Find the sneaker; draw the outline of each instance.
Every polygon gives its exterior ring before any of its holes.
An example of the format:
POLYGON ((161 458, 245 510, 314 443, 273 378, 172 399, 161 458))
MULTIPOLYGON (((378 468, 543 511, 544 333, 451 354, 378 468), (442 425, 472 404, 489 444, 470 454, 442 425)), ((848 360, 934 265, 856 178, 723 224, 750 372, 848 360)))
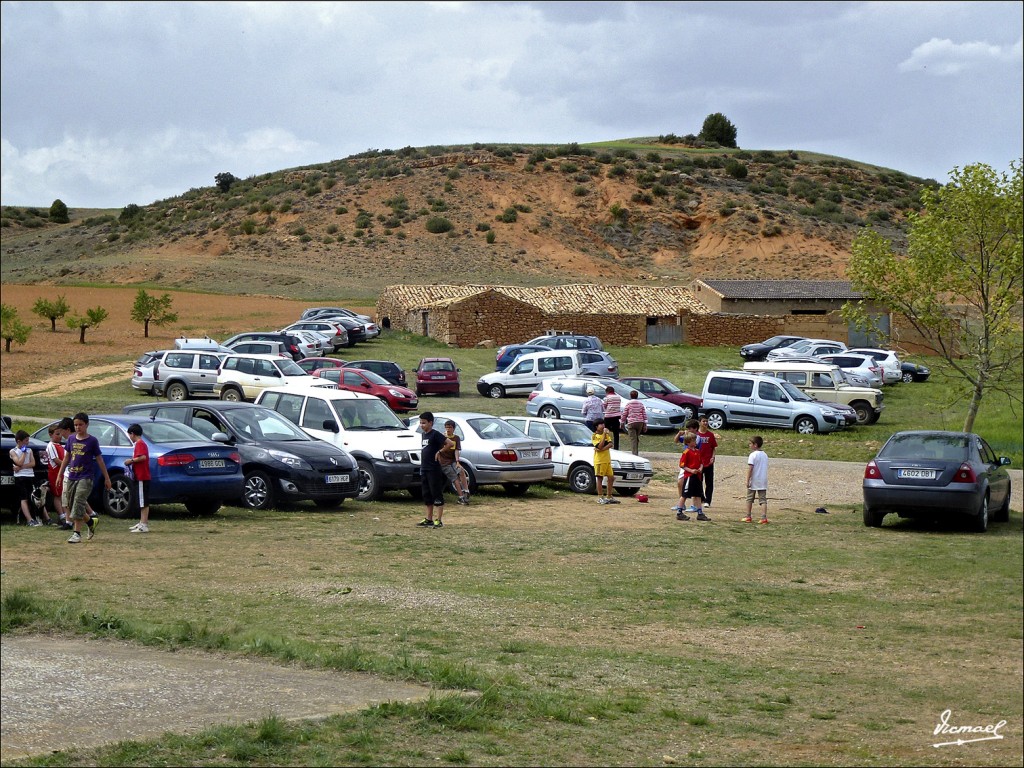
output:
POLYGON ((696 519, 699 521, 710 521, 710 519, 704 512, 700 511, 697 515, 696 519))
POLYGON ((673 506, 670 510, 678 513, 684 511, 684 508, 680 506, 673 506))
POLYGON ((769 523, 769 521, 767 518, 763 518, 759 520, 759 524, 763 525, 769 523))
POLYGON ((416 525, 419 527, 433 527, 433 520, 424 518, 424 519, 416 525))
POLYGON ((712 506, 710 501, 704 503, 704 507, 707 508, 711 508, 711 506, 712 506))
POLYGON ((676 519, 680 521, 689 521, 690 517, 681 510, 676 513, 676 519))
POLYGON ((30 527, 40 527, 42 526, 42 522, 37 519, 34 518, 26 524, 30 527))
POLYGON ((741 518, 741 522, 744 522, 749 523, 753 522, 752 517, 749 517, 749 516, 742 519, 741 518))
POLYGON ((604 497, 602 496, 598 498, 598 503, 603 505, 608 503, 608 500, 604 497))
POLYGON ((76 543, 80 543, 82 540, 81 536, 79 532, 74 532, 71 536, 66 542, 72 544, 76 543))
POLYGON ((148 533, 149 531, 148 525, 145 525, 140 523, 130 529, 130 532, 135 533, 148 533))
POLYGON ((464 497, 460 496, 457 500, 456 504, 464 505, 468 504, 468 500, 464 497))
POLYGON ((94 517, 88 520, 87 524, 88 528, 87 535, 87 540, 91 540, 95 536, 96 528, 98 524, 98 518, 94 517))
POLYGON ((699 512, 699 511, 696 507, 692 506, 686 508, 686 512, 695 514, 699 512))
POLYGON ((609 496, 606 503, 611 504, 621 504, 620 500, 609 496))
POLYGON ((438 528, 443 527, 443 522, 440 520, 435 520, 432 527, 435 529, 438 528))

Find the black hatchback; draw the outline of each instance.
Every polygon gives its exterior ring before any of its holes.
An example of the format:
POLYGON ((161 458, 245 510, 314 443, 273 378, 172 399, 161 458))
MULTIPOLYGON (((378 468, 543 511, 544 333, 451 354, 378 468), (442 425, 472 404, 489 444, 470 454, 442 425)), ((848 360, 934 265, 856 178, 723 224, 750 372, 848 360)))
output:
POLYGON ((211 439, 216 432, 228 435, 227 444, 234 446, 241 456, 244 483, 241 505, 253 509, 267 509, 279 502, 311 500, 320 508, 332 508, 359 494, 358 465, 349 453, 327 442, 315 439, 273 410, 249 403, 205 400, 128 405, 122 411, 142 418, 153 417, 168 418, 186 424, 211 439))

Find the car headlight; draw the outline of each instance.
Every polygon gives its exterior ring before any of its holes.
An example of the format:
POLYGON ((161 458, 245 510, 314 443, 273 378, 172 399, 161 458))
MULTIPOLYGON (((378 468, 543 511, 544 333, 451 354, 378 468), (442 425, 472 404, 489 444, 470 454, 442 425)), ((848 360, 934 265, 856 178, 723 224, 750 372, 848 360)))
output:
POLYGON ((385 450, 383 453, 384 460, 391 463, 398 463, 409 462, 410 460, 409 452, 404 450, 395 451, 393 450, 385 450))
POLYGON ((283 451, 275 449, 268 449, 268 454, 279 461, 293 468, 303 470, 312 469, 311 465, 303 459, 293 454, 283 451))
POLYGON ((404 393, 398 391, 394 389, 389 388, 388 391, 392 396, 397 397, 405 397, 404 393))

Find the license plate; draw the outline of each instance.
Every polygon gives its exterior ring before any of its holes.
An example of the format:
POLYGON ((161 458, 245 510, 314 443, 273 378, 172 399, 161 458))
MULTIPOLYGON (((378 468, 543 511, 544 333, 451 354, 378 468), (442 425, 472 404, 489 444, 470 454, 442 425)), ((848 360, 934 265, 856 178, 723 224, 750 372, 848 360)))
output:
POLYGON ((7 476, 9 475, 5 475, 0 478, 0 485, 14 485, 14 479, 13 475, 7 476))
POLYGON ((539 450, 520 450, 519 454, 521 458, 535 458, 539 456, 539 450))
POLYGON ((643 473, 626 473, 625 479, 630 480, 639 480, 643 478, 643 473))
POLYGON ((443 375, 432 375, 431 378, 433 380, 444 380, 446 377, 443 375))
POLYGON ((927 469, 902 469, 897 471, 897 477, 901 479, 934 479, 936 474, 935 470, 927 469))
POLYGON ((200 468, 222 468, 226 466, 224 460, 220 459, 200 459, 199 464, 200 468))
POLYGON ((344 483, 348 483, 350 479, 350 475, 345 474, 341 475, 326 475, 326 483, 329 484, 344 483))

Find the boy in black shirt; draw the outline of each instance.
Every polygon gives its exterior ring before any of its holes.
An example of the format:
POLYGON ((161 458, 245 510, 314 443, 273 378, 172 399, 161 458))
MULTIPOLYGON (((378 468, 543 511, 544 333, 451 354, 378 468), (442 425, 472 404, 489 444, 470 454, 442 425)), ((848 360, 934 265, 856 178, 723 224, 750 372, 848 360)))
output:
POLYGON ((422 496, 426 507, 426 517, 417 526, 428 528, 439 528, 443 525, 442 520, 444 501, 443 493, 445 484, 445 478, 436 454, 445 446, 447 439, 445 435, 434 430, 434 415, 430 412, 424 412, 419 419, 419 426, 422 434, 420 467, 422 496))

